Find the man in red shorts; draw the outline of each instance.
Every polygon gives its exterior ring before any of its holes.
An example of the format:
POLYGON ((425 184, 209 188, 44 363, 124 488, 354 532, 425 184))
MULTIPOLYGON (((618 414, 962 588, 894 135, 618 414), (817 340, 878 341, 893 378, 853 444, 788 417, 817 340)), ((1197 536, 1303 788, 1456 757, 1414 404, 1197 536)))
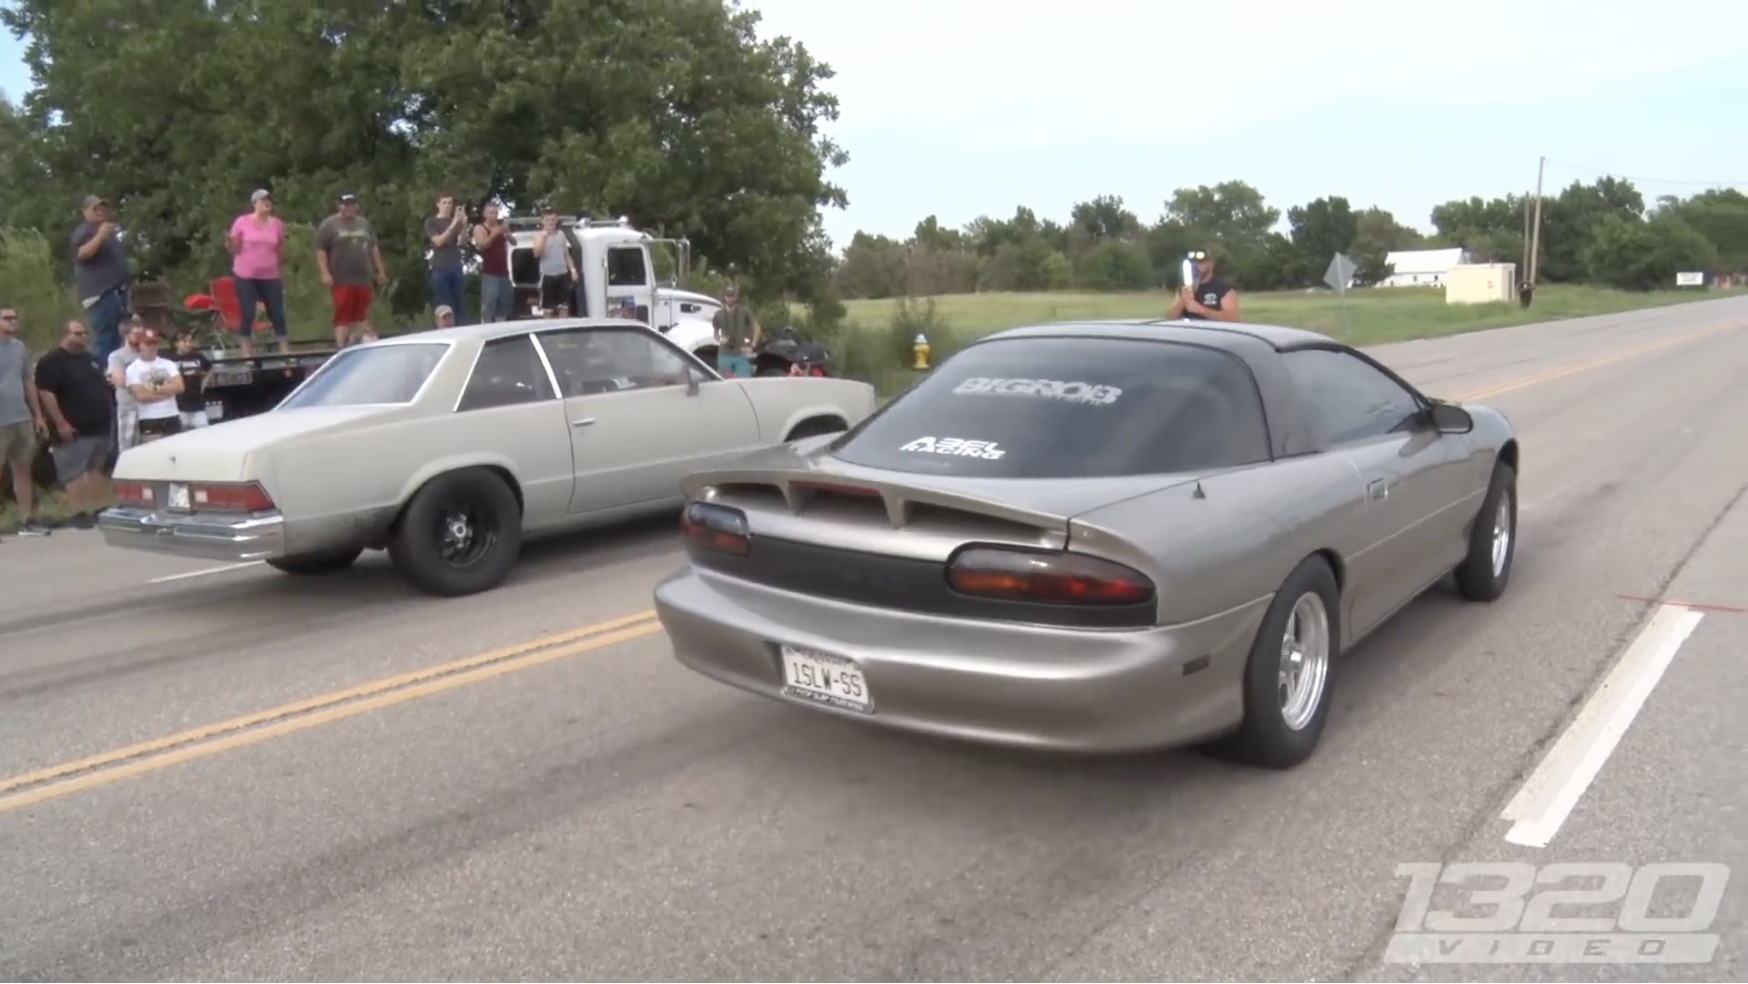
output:
POLYGON ((347 192, 339 196, 337 212, 325 219, 317 229, 314 239, 317 263, 324 283, 330 289, 333 305, 333 324, 336 346, 341 348, 375 337, 369 326, 368 314, 373 296, 372 275, 377 286, 386 283, 387 277, 376 234, 370 222, 359 214, 359 203, 355 194, 347 192))

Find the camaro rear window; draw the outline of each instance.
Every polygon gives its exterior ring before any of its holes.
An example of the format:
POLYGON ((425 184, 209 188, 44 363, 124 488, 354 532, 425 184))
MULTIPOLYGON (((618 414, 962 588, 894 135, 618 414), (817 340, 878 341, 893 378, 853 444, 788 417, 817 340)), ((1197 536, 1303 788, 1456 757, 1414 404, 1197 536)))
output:
POLYGON ((343 350, 323 365, 305 386, 279 406, 283 409, 323 406, 354 406, 378 404, 402 404, 411 402, 449 349, 445 343, 415 343, 343 350))
POLYGON ((898 471, 998 478, 1108 477, 1204 470, 1254 463, 1270 458, 1264 414, 1254 379, 1240 359, 1222 351, 1198 346, 1154 341, 1081 337, 1006 339, 978 344, 957 355, 842 441, 835 454, 847 462, 898 471))

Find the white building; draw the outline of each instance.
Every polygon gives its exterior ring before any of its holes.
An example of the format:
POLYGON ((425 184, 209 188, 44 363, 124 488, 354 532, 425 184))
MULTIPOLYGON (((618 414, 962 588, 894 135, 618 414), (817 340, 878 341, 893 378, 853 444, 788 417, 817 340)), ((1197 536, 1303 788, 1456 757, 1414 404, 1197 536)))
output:
POLYGON ((1386 263, 1393 265, 1392 275, 1379 283, 1378 287, 1415 287, 1443 286, 1451 268, 1471 261, 1465 249, 1459 247, 1446 249, 1387 252, 1386 263))

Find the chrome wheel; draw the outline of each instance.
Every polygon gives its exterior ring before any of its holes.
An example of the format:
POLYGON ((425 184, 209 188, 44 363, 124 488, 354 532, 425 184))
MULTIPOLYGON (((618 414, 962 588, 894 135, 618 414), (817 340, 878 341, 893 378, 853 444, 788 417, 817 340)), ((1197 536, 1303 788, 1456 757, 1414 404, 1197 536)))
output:
POLYGON ((1289 615, 1282 640, 1279 673, 1279 696, 1283 723, 1293 731, 1301 730, 1313 719, 1320 705, 1328 675, 1330 647, 1329 617, 1321 596, 1313 591, 1300 597, 1289 615))
POLYGON ((1501 493, 1494 517, 1491 547, 1491 560, 1493 576, 1497 578, 1503 575, 1512 539, 1512 522, 1511 507, 1514 493, 1509 489, 1504 489, 1501 493))

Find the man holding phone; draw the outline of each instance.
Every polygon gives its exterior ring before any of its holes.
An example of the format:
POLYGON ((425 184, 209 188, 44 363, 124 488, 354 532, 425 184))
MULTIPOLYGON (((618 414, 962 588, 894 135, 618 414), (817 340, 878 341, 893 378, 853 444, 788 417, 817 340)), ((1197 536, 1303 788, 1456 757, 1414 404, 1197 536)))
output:
POLYGON ((1215 273, 1215 263, 1210 253, 1202 249, 1187 254, 1186 259, 1194 266, 1195 282, 1182 285, 1165 317, 1170 320, 1204 320, 1235 322, 1239 320, 1237 292, 1215 273))

